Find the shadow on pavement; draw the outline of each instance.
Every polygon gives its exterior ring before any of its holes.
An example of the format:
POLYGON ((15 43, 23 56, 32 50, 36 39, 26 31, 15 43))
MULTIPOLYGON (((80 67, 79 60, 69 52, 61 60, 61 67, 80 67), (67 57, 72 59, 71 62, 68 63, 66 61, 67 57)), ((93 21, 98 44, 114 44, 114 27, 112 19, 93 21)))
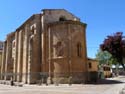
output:
POLYGON ((117 84, 124 83, 124 82, 116 80, 103 79, 100 79, 96 82, 92 84, 117 84))
POLYGON ((96 85, 101 84, 116 84, 125 83, 125 81, 124 81, 125 80, 125 76, 119 76, 118 79, 111 78, 105 79, 99 79, 92 82, 88 82, 85 84, 96 84, 94 85, 98 84, 96 85), (124 77, 124 79, 123 81, 123 79, 124 77))

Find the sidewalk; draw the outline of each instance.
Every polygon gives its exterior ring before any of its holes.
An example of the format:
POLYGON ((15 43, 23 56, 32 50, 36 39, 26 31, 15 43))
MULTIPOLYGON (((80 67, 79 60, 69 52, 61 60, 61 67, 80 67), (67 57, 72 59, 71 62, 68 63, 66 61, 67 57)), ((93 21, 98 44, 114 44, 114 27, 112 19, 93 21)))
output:
POLYGON ((0 84, 0 94, 119 94, 120 90, 122 90, 123 87, 125 87, 124 80, 125 82, 125 78, 124 76, 122 77, 118 77, 112 78, 105 80, 101 80, 100 82, 102 83, 94 84, 73 84, 70 86, 67 84, 59 84, 59 86, 51 85, 45 86, 47 85, 29 85, 25 84, 23 87, 13 86, 0 84), (118 82, 119 83, 114 83, 114 82, 118 82), (120 82, 121 81, 123 82, 120 82))

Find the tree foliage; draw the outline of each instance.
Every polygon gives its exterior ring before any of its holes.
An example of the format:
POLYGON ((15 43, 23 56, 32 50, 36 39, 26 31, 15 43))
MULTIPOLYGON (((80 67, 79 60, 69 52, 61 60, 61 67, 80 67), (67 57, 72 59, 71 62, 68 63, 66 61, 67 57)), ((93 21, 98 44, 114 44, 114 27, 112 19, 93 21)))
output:
POLYGON ((116 32, 115 34, 107 36, 108 37, 104 40, 103 44, 100 45, 100 49, 103 51, 107 51, 112 54, 113 58, 116 58, 119 64, 121 64, 125 70, 125 67, 122 61, 123 55, 123 49, 125 46, 123 38, 123 33, 121 32, 116 32))
POLYGON ((108 51, 106 51, 98 50, 97 55, 96 53, 96 58, 99 62, 100 65, 105 64, 110 64, 112 62, 109 61, 112 56, 108 51))

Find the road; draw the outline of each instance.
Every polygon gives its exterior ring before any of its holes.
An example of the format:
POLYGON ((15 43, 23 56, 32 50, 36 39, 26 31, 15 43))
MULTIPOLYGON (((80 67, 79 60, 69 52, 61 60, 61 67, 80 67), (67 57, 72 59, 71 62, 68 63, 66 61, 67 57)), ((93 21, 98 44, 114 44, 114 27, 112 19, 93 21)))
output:
POLYGON ((121 77, 111 78, 110 79, 103 81, 101 81, 96 84, 74 84, 70 86, 67 84, 62 84, 58 86, 52 85, 47 86, 45 85, 40 86, 38 85, 25 85, 22 87, 15 86, 5 85, 0 84, 0 94, 119 94, 119 91, 123 89, 125 86, 125 82, 124 84, 125 78, 125 76, 119 76, 121 77))

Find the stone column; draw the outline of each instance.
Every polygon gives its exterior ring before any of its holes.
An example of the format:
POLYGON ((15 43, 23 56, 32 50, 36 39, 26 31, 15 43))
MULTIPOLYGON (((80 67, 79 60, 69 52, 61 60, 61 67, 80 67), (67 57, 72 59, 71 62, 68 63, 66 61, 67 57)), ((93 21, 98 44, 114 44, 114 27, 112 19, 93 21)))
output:
POLYGON ((84 60, 85 64, 84 68, 85 70, 85 81, 87 81, 89 79, 88 74, 89 76, 88 72, 89 74, 88 69, 87 57, 87 53, 86 42, 86 25, 84 25, 82 31, 83 29, 84 35, 83 36, 84 40, 83 38, 84 42, 83 40, 84 45, 83 49, 84 48, 83 50, 84 54, 84 58, 85 62, 84 60))
POLYGON ((50 27, 48 27, 48 32, 47 30, 48 36, 48 40, 47 38, 48 42, 48 59, 47 57, 48 62, 48 66, 49 70, 48 69, 49 75, 47 81, 48 84, 51 84, 52 82, 52 32, 50 27))
POLYGON ((7 40, 7 45, 6 58, 5 67, 5 71, 6 75, 4 79, 6 80, 10 80, 11 77, 10 74, 11 71, 10 70, 12 58, 12 46, 11 37, 12 36, 8 35, 7 40))
POLYGON ((13 67, 15 68, 13 70, 14 76, 13 80, 16 81, 17 81, 17 64, 18 60, 17 62, 18 58, 18 31, 16 31, 15 34, 15 54, 13 67))
POLYGON ((45 34, 47 33, 43 32, 42 33, 42 42, 41 40, 42 44, 41 42, 42 47, 41 45, 42 49, 42 63, 41 68, 42 66, 42 72, 45 72, 46 70, 46 66, 45 68, 46 62, 46 55, 45 57, 46 53, 46 46, 45 42, 46 44, 45 34))
POLYGON ((41 41, 42 39, 41 44, 42 55, 41 58, 42 56, 41 60, 42 58, 41 62, 42 61, 41 65, 41 69, 42 75, 41 73, 42 77, 41 77, 43 81, 44 79, 44 82, 47 82, 47 74, 48 76, 47 71, 47 70, 46 66, 47 68, 46 64, 47 66, 46 61, 46 47, 47 49, 46 42, 47 44, 46 39, 46 32, 44 31, 42 31, 41 38, 42 38, 41 41))
POLYGON ((1 80, 3 80, 5 75, 5 67, 6 57, 6 53, 7 41, 5 41, 4 44, 2 55, 2 59, 1 72, 1 80))
POLYGON ((44 57, 45 53, 45 44, 44 46, 45 41, 45 37, 44 24, 44 16, 42 14, 41 19, 41 54, 42 52, 41 61, 42 61, 41 66, 41 71, 44 72, 45 71, 44 67, 45 69, 45 55, 44 57))
POLYGON ((29 39, 28 46, 28 82, 29 84, 32 83, 32 78, 33 80, 32 76, 32 74, 31 70, 32 72, 31 66, 33 62, 33 38, 30 37, 29 39))
POLYGON ((69 79, 72 75, 72 71, 73 73, 72 68, 72 37, 70 28, 71 28, 70 24, 68 24, 68 57, 69 69, 69 79))
POLYGON ((19 35, 18 46, 18 58, 17 62, 18 60, 17 66, 17 70, 18 76, 17 77, 17 81, 20 81, 18 82, 22 81, 22 67, 23 59, 22 61, 23 57, 23 31, 21 31, 23 30, 19 31, 19 35))
POLYGON ((29 25, 26 25, 25 28, 24 35, 23 33, 24 38, 23 45, 23 64, 22 69, 23 67, 23 75, 22 80, 24 83, 28 83, 28 45, 29 33, 28 34, 29 30, 29 26, 28 28, 29 25))

